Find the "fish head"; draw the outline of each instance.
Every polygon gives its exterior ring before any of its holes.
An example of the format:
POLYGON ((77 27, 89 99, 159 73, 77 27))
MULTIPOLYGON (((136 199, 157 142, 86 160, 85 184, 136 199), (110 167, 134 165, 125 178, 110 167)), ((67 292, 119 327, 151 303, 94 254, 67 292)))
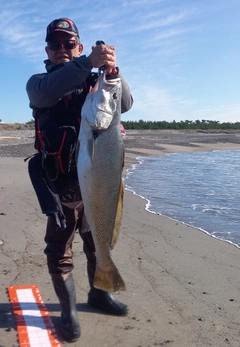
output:
POLYGON ((99 77, 99 79, 96 84, 91 93, 88 94, 82 109, 82 120, 85 120, 89 126, 96 130, 105 130, 109 127, 112 122, 114 118, 121 114, 121 92, 122 94, 121 80, 122 79, 118 78, 107 81, 104 74, 99 77))
POLYGON ((96 99, 96 111, 95 126, 100 130, 104 130, 108 128, 113 120, 114 117, 117 113, 121 101, 120 99, 121 95, 120 91, 120 87, 119 83, 113 87, 109 90, 102 89, 102 93, 99 93, 99 99, 96 99))

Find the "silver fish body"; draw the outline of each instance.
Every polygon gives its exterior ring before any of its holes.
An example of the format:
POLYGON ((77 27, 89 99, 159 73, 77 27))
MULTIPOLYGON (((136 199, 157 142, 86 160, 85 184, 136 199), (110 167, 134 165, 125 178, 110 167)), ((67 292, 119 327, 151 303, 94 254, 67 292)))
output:
POLYGON ((94 287, 110 292, 112 291, 125 290, 125 285, 123 280, 111 257, 111 250, 116 242, 118 237, 121 224, 123 204, 122 172, 124 156, 123 140, 120 131, 121 103, 121 79, 119 78, 109 81, 106 80, 104 74, 102 74, 92 92, 88 94, 82 109, 81 120, 81 124, 79 136, 79 150, 77 164, 78 177, 84 206, 84 212, 91 230, 95 246, 97 260, 94 281, 94 287))

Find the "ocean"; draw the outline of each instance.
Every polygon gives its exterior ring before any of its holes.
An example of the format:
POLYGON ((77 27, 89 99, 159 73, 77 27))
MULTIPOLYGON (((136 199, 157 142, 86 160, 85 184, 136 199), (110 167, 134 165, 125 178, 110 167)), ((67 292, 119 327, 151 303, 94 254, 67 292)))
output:
POLYGON ((214 237, 230 243, 240 248, 240 150, 219 151, 185 154, 174 153, 158 157, 138 157, 139 163, 128 169, 128 173, 124 181, 126 189, 143 198, 146 199, 146 210, 152 213, 163 215, 196 228, 214 237))

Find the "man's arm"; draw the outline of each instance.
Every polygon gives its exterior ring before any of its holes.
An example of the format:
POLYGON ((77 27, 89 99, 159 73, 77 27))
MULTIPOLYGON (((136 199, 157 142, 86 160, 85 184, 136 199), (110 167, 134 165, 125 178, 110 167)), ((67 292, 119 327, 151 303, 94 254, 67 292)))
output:
POLYGON ((92 67, 93 67, 89 58, 85 56, 82 56, 77 58, 73 58, 73 61, 63 65, 58 69, 49 73, 38 74, 34 75, 28 80, 26 88, 30 101, 30 105, 40 108, 51 107, 55 105, 63 96, 72 92, 75 88, 81 84, 84 80, 91 72, 92 67))
POLYGON ((131 109, 131 108, 133 104, 133 98, 130 92, 130 91, 129 87, 127 83, 124 79, 121 73, 121 72, 118 73, 119 77, 121 77, 122 85, 122 91, 121 108, 121 113, 124 113, 131 109))

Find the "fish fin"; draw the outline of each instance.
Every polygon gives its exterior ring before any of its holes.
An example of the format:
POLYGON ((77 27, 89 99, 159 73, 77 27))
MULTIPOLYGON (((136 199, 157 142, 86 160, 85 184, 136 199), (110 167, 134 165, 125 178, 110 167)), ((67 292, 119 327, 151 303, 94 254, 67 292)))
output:
POLYGON ((92 138, 88 140, 87 146, 87 150, 90 158, 93 159, 94 155, 94 142, 93 138, 92 138))
POLYGON ((117 208, 115 220, 115 223, 113 231, 112 238, 110 246, 110 249, 113 249, 118 239, 120 231, 122 219, 123 209, 123 198, 124 192, 122 180, 121 179, 120 186, 119 195, 117 208))
POLYGON ((126 290, 126 287, 124 282, 118 270, 114 264, 113 262, 112 266, 113 265, 111 269, 107 271, 101 269, 97 267, 95 272, 94 281, 93 283, 94 287, 108 292, 113 292, 126 290))

